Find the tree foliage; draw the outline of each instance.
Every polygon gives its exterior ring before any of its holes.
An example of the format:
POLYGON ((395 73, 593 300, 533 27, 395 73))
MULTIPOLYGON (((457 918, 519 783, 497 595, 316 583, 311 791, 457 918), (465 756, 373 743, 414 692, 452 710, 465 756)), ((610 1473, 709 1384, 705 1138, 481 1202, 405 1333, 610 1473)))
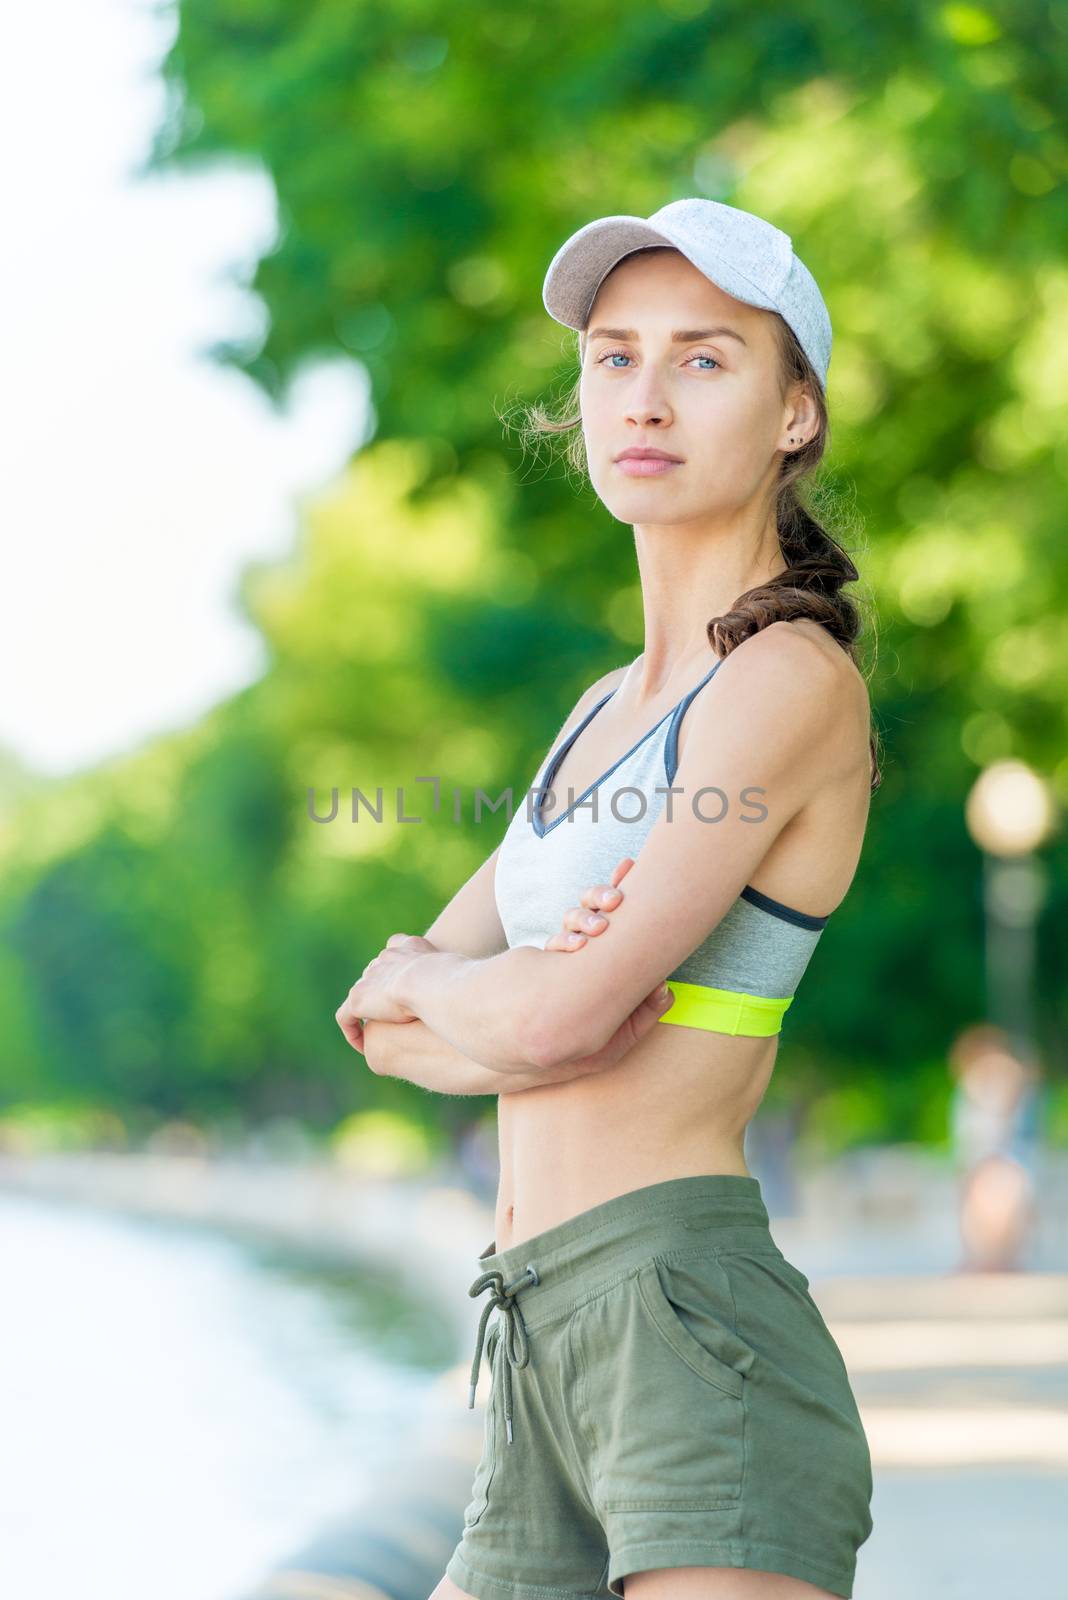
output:
MULTIPOLYGON (((0 964, 0 1006, 20 994, 10 1086, 80 1077, 107 1095, 196 1108, 236 1097, 250 1110, 289 1103, 326 1117, 398 1090, 369 1079, 335 1034, 333 1011, 349 983, 394 927, 419 931, 496 842, 504 823, 360 826, 310 821, 305 794, 441 775, 445 788, 524 786, 576 692, 642 646, 631 537, 553 456, 531 461, 505 423, 524 402, 561 391, 575 374, 575 339, 544 314, 539 287, 552 252, 583 221, 700 193, 754 210, 785 228, 822 286, 835 324, 827 485, 881 620, 867 647, 885 771, 854 889, 829 925, 785 1034, 778 1079, 810 1060, 819 1081, 923 1082, 955 1031, 983 1010, 979 861, 963 825, 963 797, 981 765, 1009 753, 1027 759, 1068 797, 1065 495, 1068 313, 1068 143, 1063 120, 1068 10, 1063 4, 702 4, 698 0, 456 8, 425 0, 374 7, 346 0, 184 0, 165 72, 172 96, 150 164, 161 171, 242 157, 263 164, 277 188, 279 233, 250 282, 266 309, 264 336, 215 350, 280 402, 304 362, 344 351, 368 369, 375 435, 340 481, 308 506, 292 559, 245 573, 241 602, 271 647, 267 675, 196 730, 74 785, 82 833, 57 820, 6 894, 10 965, 0 964)), ((1042 946, 1042 1027, 1048 1058, 1059 1060, 1065 1028, 1063 848, 1056 846, 1042 946)), ((467 1112, 410 1091, 414 1109, 449 1120, 467 1112)))

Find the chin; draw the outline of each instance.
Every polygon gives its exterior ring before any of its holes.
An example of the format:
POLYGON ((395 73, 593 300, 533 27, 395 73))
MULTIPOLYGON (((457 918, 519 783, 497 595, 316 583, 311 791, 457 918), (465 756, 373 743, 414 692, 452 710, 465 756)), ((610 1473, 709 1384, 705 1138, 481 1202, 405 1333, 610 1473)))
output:
POLYGON ((622 520, 632 521, 649 516, 651 509, 670 505, 677 505, 677 493, 668 488, 666 481, 672 474, 642 479, 625 479, 621 482, 618 474, 614 474, 607 484, 591 479, 599 498, 611 512, 622 520))

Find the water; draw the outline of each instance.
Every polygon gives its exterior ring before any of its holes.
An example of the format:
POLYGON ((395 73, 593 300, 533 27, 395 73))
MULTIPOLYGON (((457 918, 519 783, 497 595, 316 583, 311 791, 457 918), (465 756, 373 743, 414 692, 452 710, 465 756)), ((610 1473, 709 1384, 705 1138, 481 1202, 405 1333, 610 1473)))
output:
POLYGON ((0 1204, 0 1592, 30 1600, 228 1600, 251 1587, 366 1490, 377 1452, 412 1422, 434 1378, 454 1357, 446 1329, 404 1298, 380 1270, 303 1263, 288 1254, 203 1231, 2 1195, 0 1204))

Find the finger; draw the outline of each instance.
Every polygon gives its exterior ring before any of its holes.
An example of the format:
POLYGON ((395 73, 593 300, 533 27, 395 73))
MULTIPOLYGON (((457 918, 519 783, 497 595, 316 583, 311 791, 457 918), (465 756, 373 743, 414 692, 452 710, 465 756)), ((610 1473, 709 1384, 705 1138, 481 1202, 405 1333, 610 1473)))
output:
POLYGON ((643 1007, 657 1019, 671 1009, 676 999, 675 993, 665 981, 654 990, 643 1002, 643 1007))
POLYGON ((580 896, 581 905, 595 911, 613 909, 622 899, 622 891, 605 884, 598 884, 583 891, 580 896))
POLYGON ((363 1021, 350 1011, 349 1006, 345 1005, 337 1010, 337 1025, 352 1046, 354 1050, 363 1050, 363 1021))
POLYGON ((335 1015, 341 1030, 352 1047, 364 1054, 364 1028, 362 1019, 350 1012, 346 1001, 338 1010, 335 1015))
POLYGON ((635 1040, 645 1036, 671 1008, 675 1001, 674 993, 664 983, 646 996, 630 1017, 635 1040))
POLYGON ((596 885, 585 891, 580 897, 582 904, 592 909, 611 909, 619 905, 623 897, 618 885, 634 864, 634 858, 625 857, 616 865, 608 885, 596 885))
POLYGON ((590 934, 594 934, 603 930, 608 925, 607 919, 602 913, 585 910, 581 906, 569 908, 564 914, 563 923, 563 929, 590 934))
POLYGON ((561 930, 551 935, 543 947, 546 950, 554 950, 571 951, 579 948, 587 942, 586 936, 580 933, 561 930))

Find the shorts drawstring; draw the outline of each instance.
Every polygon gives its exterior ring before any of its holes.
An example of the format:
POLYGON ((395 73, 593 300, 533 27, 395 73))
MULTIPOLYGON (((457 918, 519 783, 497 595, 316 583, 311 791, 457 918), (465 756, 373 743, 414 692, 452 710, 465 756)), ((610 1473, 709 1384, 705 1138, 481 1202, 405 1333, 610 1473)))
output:
POLYGON ((473 1408, 487 1321, 495 1307, 499 1307, 505 1319, 505 1325, 497 1347, 503 1344, 505 1352, 503 1377, 506 1432, 509 1445, 513 1439, 511 1367, 525 1367, 529 1360, 529 1342, 521 1311, 513 1295, 525 1283, 536 1284, 540 1281, 534 1265, 529 1263, 523 1274, 507 1286, 500 1271, 493 1270, 480 1275, 467 1293, 474 1298, 487 1288, 492 1288, 492 1295, 483 1308, 478 1327, 469 1390, 469 1408, 473 1408))

